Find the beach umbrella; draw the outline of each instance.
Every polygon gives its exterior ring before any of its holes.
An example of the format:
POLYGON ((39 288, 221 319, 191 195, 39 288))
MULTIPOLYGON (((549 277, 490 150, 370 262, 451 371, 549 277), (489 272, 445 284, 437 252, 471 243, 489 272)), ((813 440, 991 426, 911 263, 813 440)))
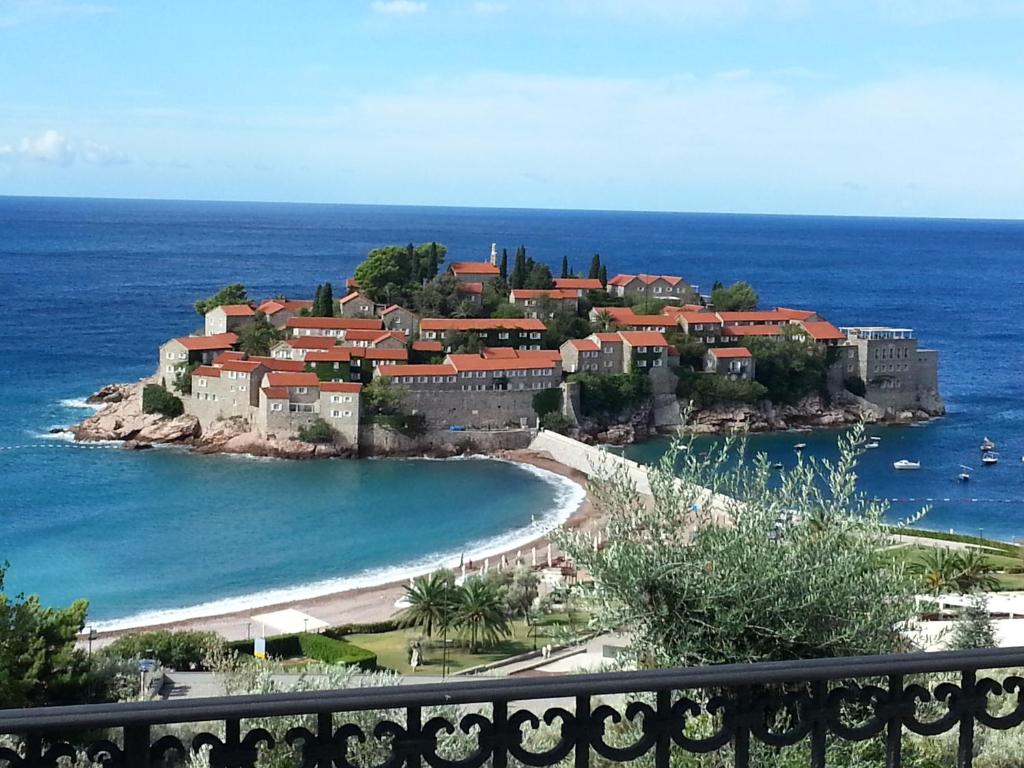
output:
POLYGON ((537 567, 537 560, 536 545, 531 548, 531 563, 532 567, 537 567))

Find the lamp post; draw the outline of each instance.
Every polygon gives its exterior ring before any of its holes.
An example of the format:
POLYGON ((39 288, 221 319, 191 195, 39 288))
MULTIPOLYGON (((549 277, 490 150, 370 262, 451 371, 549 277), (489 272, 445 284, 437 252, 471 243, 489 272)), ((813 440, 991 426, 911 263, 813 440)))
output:
POLYGON ((90 626, 88 632, 88 653, 91 657, 92 648, 92 644, 97 634, 97 633, 94 627, 90 626))

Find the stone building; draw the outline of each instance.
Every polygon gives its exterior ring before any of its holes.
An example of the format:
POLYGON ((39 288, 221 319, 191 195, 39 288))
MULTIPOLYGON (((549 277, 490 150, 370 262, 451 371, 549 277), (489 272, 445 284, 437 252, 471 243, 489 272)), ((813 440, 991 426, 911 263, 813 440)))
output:
POLYGON ((419 317, 414 313, 399 305, 395 304, 387 307, 381 311, 380 316, 386 330, 393 331, 400 331, 404 333, 409 337, 414 337, 418 332, 419 317))
POLYGON ((482 318, 455 318, 449 319, 425 318, 420 321, 420 339, 428 341, 440 341, 448 352, 454 335, 461 333, 477 335, 481 345, 490 347, 505 346, 520 349, 540 349, 541 341, 546 328, 539 319, 499 318, 490 319, 482 318))
POLYGON ((204 317, 204 325, 205 335, 210 336, 230 332, 237 332, 252 323, 256 311, 246 303, 237 305, 223 305, 215 307, 207 312, 204 317))
POLYGON ((874 326, 842 328, 847 344, 857 348, 856 365, 858 374, 866 386, 865 398, 883 409, 886 416, 899 416, 902 411, 922 410, 930 414, 944 413, 944 405, 939 394, 937 376, 938 354, 935 350, 920 349, 913 329, 874 326))
POLYGON ((354 449, 358 447, 358 434, 361 384, 341 382, 321 382, 314 373, 284 373, 270 372, 264 378, 264 385, 260 388, 259 403, 255 410, 254 419, 256 432, 262 437, 283 439, 294 438, 301 428, 308 426, 318 419, 322 419, 335 431, 335 444, 354 449))
POLYGON ((308 312, 312 309, 313 302, 309 300, 268 300, 261 303, 257 309, 265 314, 272 325, 279 330, 283 329, 290 318, 298 316, 304 310, 308 312))
POLYGON ((454 262, 448 265, 448 272, 452 275, 461 283, 486 283, 497 279, 500 275, 500 270, 496 265, 488 262, 454 262))
POLYGON ((605 287, 599 279, 593 278, 554 278, 554 288, 561 290, 570 290, 574 292, 576 296, 581 298, 590 291, 604 291, 605 287))
POLYGON ((164 343, 159 349, 158 373, 163 387, 169 387, 180 371, 192 364, 209 363, 220 354, 233 349, 238 340, 238 336, 231 332, 207 336, 192 336, 175 338, 164 343))
POLYGON ((338 300, 340 312, 342 317, 362 317, 369 318, 374 316, 375 312, 375 303, 371 300, 363 296, 358 292, 352 292, 338 300))
POLYGON ((636 275, 618 274, 608 281, 607 292, 612 295, 623 297, 677 301, 683 303, 696 303, 700 301, 698 286, 691 285, 679 276, 640 274, 636 275))
POLYGON ((288 320, 285 325, 286 334, 290 337, 313 336, 327 336, 344 339, 348 330, 384 330, 383 323, 379 318, 294 317, 288 320))
POLYGON ((704 361, 704 371, 715 373, 731 379, 752 381, 755 376, 755 361, 750 350, 744 347, 719 347, 706 350, 704 361))
POLYGON ((217 365, 203 365, 196 368, 191 375, 191 395, 183 398, 186 412, 197 417, 203 430, 208 430, 215 421, 232 418, 239 418, 251 425, 255 408, 259 401, 259 388, 263 378, 270 370, 265 364, 259 361, 244 359, 228 359, 219 361, 217 365))
POLYGON ((576 312, 578 308, 578 296, 576 290, 566 289, 536 290, 529 289, 512 289, 509 296, 509 303, 522 309, 525 317, 530 318, 550 319, 558 311, 576 312), (540 309, 547 303, 549 309, 542 318, 540 309))
POLYGON ((559 349, 563 369, 566 373, 585 372, 605 374, 616 374, 629 372, 635 369, 648 370, 667 367, 670 353, 670 346, 662 333, 655 331, 613 331, 593 334, 585 339, 569 339, 559 349))

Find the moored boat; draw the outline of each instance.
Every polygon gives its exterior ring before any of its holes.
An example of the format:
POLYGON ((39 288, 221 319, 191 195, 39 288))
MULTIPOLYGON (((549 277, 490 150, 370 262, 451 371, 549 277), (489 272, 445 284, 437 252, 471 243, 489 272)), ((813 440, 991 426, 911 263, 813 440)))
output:
POLYGON ((806 448, 806 443, 798 443, 793 446, 795 451, 801 451, 806 448))
POLYGON ((894 470, 917 470, 921 468, 921 463, 905 459, 901 459, 893 463, 894 470))
POLYGON ((971 468, 961 464, 961 471, 957 478, 961 482, 965 482, 969 481, 971 476, 970 474, 971 468))
POLYGON ((996 448, 996 444, 992 441, 986 436, 983 440, 980 446, 980 450, 983 452, 987 452, 992 451, 996 448))
POLYGON ((998 463, 998 455, 993 452, 988 452, 983 455, 981 460, 984 465, 993 465, 998 463))

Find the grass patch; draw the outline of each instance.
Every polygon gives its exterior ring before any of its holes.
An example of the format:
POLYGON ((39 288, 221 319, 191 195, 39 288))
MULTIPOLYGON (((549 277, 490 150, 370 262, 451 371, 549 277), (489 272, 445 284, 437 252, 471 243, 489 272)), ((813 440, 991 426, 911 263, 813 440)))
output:
POLYGON ((890 532, 896 535, 942 541, 971 544, 1004 551, 1013 556, 1020 556, 1021 548, 1014 544, 1002 541, 964 534, 940 532, 913 528, 903 528, 894 526, 889 528, 890 532))

